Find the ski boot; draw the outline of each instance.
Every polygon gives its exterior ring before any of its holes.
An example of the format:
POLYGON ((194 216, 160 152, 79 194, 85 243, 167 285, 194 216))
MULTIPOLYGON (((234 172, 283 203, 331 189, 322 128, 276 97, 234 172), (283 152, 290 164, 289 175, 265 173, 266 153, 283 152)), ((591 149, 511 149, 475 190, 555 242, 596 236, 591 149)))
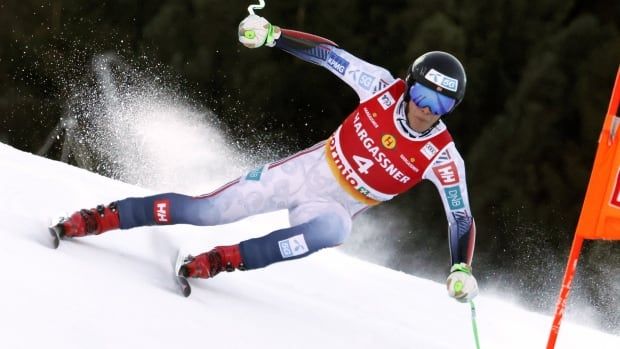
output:
POLYGON ((68 237, 80 237, 88 235, 97 235, 107 231, 120 228, 119 216, 117 208, 116 201, 107 206, 99 205, 95 208, 87 210, 83 209, 74 213, 69 217, 62 218, 58 223, 50 227, 50 232, 55 239, 54 246, 58 248, 59 240, 68 237))
POLYGON ((245 270, 238 244, 231 246, 219 246, 212 249, 211 251, 203 253, 195 257, 191 256, 187 256, 184 264, 178 270, 179 275, 186 278, 190 277, 195 278, 211 278, 223 271, 231 272, 236 269, 241 270, 245 270))

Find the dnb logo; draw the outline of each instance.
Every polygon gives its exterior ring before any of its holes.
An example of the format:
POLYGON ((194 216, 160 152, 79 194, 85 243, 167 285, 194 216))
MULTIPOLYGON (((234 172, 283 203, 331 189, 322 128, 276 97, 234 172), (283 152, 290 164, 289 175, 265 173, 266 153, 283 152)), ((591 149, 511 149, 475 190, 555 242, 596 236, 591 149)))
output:
POLYGON ((170 215, 170 201, 165 199, 159 200, 154 201, 154 217, 155 223, 160 224, 171 224, 170 215))
POLYGON ((249 172, 246 176, 246 180, 260 181, 258 180, 260 180, 263 169, 263 167, 260 167, 249 172))
POLYGON ((620 208, 620 171, 619 171, 616 176, 616 181, 610 202, 611 205, 620 208))
POLYGON ((464 204, 461 191, 458 185, 453 187, 449 187, 444 189, 449 206, 450 210, 453 211, 458 210, 464 208, 464 204))
POLYGON ((327 64, 333 69, 342 75, 345 75, 346 70, 349 66, 349 62, 343 58, 332 52, 331 51, 327 59, 327 64))

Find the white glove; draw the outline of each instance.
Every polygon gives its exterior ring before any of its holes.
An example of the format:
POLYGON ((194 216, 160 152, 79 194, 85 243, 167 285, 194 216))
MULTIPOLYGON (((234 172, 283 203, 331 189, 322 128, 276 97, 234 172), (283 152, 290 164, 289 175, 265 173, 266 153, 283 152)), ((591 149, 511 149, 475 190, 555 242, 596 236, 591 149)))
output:
POLYGON ((271 25, 266 19, 257 15, 250 15, 240 22, 238 30, 238 37, 240 42, 245 46, 249 48, 256 48, 265 45, 272 47, 275 45, 275 40, 279 38, 281 34, 281 31, 279 27, 271 25))
POLYGON ((464 263, 453 264, 450 270, 450 273, 447 279, 447 288, 449 295, 458 301, 464 303, 468 302, 478 295, 478 287, 477 282, 471 271, 471 267, 464 263))

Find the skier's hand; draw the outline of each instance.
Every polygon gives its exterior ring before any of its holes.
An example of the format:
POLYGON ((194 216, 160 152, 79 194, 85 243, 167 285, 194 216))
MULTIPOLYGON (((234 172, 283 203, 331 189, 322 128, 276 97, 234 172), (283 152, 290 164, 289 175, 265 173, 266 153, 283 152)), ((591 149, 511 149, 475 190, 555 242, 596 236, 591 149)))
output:
POLYGON ((450 270, 450 273, 447 279, 447 288, 449 295, 458 301, 464 303, 468 302, 478 295, 478 287, 476 279, 472 274, 471 267, 464 263, 453 264, 450 270))
POLYGON ((280 28, 271 24, 264 18, 257 15, 249 15, 239 24, 238 33, 239 41, 245 46, 249 48, 256 48, 265 45, 271 47, 275 46, 275 40, 279 38, 281 34, 280 28))

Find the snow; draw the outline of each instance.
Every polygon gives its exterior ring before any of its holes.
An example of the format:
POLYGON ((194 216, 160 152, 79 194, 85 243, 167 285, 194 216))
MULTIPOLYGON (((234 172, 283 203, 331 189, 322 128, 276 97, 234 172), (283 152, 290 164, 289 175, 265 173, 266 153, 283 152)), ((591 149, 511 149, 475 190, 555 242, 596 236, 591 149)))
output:
MULTIPOLYGON (((58 250, 52 249, 47 227, 50 219, 60 214, 130 196, 143 196, 154 192, 103 177, 75 167, 19 151, 0 143, 0 196, 4 205, 0 215, 0 263, 5 281, 0 292, 0 348, 193 348, 197 347, 242 348, 475 348, 469 307, 449 298, 443 285, 382 267, 348 256, 335 249, 322 251, 307 258, 253 271, 224 273, 211 280, 192 280, 193 292, 189 298, 182 298, 174 282, 172 266, 178 247, 198 254, 218 244, 230 243, 267 233, 286 224, 286 215, 281 212, 255 217, 230 225, 214 227, 168 226, 109 232, 100 236, 63 241, 58 250)), ((488 295, 483 288, 476 301, 478 325, 482 348, 541 348, 545 346, 551 323, 550 316, 524 311, 507 300, 510 296, 488 295)), ((564 319, 556 348, 620 348, 620 338, 564 319)))

